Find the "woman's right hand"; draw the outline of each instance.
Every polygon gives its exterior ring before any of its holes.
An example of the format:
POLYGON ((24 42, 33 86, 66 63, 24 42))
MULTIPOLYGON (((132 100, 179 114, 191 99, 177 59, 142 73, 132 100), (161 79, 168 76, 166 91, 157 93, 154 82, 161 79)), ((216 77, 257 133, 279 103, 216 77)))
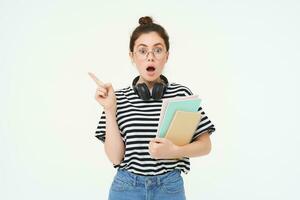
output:
POLYGON ((116 97, 111 83, 105 83, 105 84, 97 78, 94 74, 89 72, 90 77, 94 80, 98 87, 97 88, 95 94, 95 98, 98 103, 104 107, 102 108, 106 111, 111 111, 116 112, 116 97))

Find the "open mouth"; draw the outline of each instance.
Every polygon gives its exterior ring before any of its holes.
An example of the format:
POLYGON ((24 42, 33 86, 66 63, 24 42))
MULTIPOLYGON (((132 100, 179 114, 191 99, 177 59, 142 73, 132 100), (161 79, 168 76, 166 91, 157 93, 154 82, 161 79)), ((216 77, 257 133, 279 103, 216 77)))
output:
POLYGON ((149 66, 145 69, 148 71, 155 71, 155 67, 151 66, 149 66))

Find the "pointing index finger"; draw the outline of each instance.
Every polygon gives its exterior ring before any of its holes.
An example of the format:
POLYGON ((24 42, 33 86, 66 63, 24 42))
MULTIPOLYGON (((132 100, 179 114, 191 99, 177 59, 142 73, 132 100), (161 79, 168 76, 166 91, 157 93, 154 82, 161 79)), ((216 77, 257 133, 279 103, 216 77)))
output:
POLYGON ((88 71, 89 76, 93 79, 98 86, 102 86, 105 84, 97 78, 93 73, 89 72, 88 71))

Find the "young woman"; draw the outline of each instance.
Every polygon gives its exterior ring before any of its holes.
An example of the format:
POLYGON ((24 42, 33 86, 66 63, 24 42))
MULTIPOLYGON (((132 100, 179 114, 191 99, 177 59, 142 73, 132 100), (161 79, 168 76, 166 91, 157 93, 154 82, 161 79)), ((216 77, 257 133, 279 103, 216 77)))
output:
POLYGON ((202 113, 202 118, 194 134, 190 144, 182 146, 177 146, 167 139, 163 138, 156 138, 158 124, 162 103, 162 99, 191 95, 193 94, 189 88, 179 83, 169 83, 167 78, 162 73, 169 56, 169 37, 165 30, 161 25, 154 23, 149 16, 139 18, 139 25, 133 32, 130 39, 129 49, 130 49, 129 55, 132 61, 136 66, 140 76, 135 77, 130 86, 115 91, 110 83, 104 84, 92 74, 90 74, 98 85, 95 96, 95 99, 102 105, 103 109, 102 115, 98 124, 95 136, 104 143, 105 153, 117 171, 110 188, 109 195, 109 200, 114 200, 157 199, 162 200, 166 199, 179 200, 186 199, 183 180, 181 174, 183 171, 186 175, 190 169, 189 157, 193 157, 205 155, 209 153, 211 148, 210 135, 215 129, 214 125, 210 121, 201 107, 197 110, 202 113))

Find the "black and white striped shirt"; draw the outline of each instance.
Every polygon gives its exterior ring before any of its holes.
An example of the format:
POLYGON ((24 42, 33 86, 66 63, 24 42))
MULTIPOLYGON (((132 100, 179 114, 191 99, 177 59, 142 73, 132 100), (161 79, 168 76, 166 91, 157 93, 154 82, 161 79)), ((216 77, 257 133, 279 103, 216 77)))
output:
MULTIPOLYGON (((155 138, 157 133, 158 124, 162 105, 162 100, 156 100, 152 99, 149 101, 145 101, 139 98, 133 89, 131 85, 127 87, 115 91, 117 102, 117 109, 116 116, 121 136, 125 144, 125 155, 123 161, 118 165, 113 165, 114 168, 122 168, 139 175, 159 175, 174 169, 179 169, 186 174, 190 171, 190 162, 188 157, 185 157, 179 160, 171 159, 155 159, 150 156, 148 147, 150 139, 155 138)), ((177 83, 170 83, 162 99, 184 96, 188 96, 193 94, 189 88, 177 83)), ((205 114, 201 106, 197 110, 202 113, 202 118, 194 134, 191 142, 195 141, 196 137, 207 131, 211 134, 215 130, 214 126, 205 114)), ((105 113, 103 110, 99 123, 97 127, 95 136, 104 143, 105 139, 105 113)))

